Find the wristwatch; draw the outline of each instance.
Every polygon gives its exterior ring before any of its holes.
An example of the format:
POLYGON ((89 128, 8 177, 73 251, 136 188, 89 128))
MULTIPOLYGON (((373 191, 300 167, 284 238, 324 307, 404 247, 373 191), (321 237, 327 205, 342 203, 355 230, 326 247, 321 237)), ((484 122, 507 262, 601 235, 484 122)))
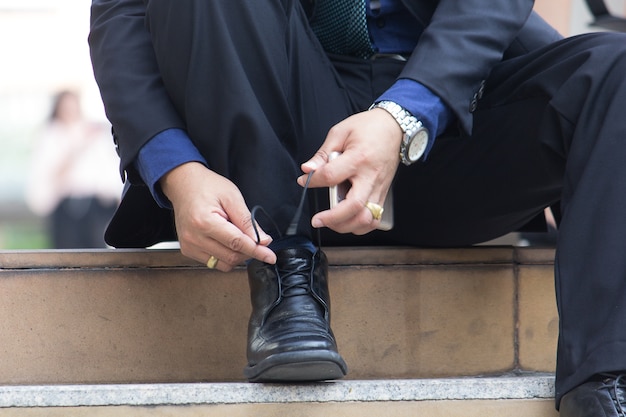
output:
POLYGON ((428 143, 429 133, 427 128, 415 117, 401 106, 394 102, 390 101, 380 101, 372 105, 369 109, 377 108, 381 108, 385 110, 393 116, 401 128, 404 134, 400 149, 400 158, 402 163, 407 166, 413 164, 421 158, 425 151, 428 143))

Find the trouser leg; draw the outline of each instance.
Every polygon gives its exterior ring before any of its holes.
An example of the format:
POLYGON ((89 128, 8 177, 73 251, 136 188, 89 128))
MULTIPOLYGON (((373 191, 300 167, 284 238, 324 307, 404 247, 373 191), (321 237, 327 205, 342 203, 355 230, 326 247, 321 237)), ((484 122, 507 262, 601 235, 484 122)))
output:
MULTIPOLYGON (((561 178, 561 208, 563 215, 560 227, 555 264, 556 293, 560 320, 560 329, 557 359, 556 400, 558 404, 562 395, 596 373, 626 369, 626 327, 622 324, 626 317, 626 266, 623 237, 626 233, 626 217, 623 209, 626 205, 626 127, 623 116, 626 100, 626 36, 619 34, 594 34, 567 39, 549 50, 530 57, 525 65, 515 72, 504 63, 501 73, 497 69, 494 75, 502 80, 499 87, 511 92, 506 100, 513 101, 528 97, 545 97, 545 112, 537 119, 528 119, 526 123, 536 123, 548 168, 545 187, 534 190, 520 190, 521 194, 539 195, 552 187, 553 179, 561 178)), ((497 99, 487 105, 498 105, 497 99)))
MULTIPOLYGON (((283 233, 296 210, 302 190, 295 179, 301 174, 300 164, 309 158, 321 144, 330 126, 350 114, 349 102, 331 65, 309 28, 299 0, 250 1, 232 0, 202 0, 178 2, 154 0, 149 3, 147 17, 164 83, 176 107, 186 122, 189 135, 214 171, 231 179, 241 190, 249 206, 262 205, 283 233)), ((309 221, 303 220, 300 233, 309 233, 309 221)), ((264 219, 258 218, 268 233, 274 233, 264 219)))
MULTIPOLYGON (((555 265, 557 303, 560 319, 560 330, 557 356, 556 391, 557 406, 562 395, 596 373, 626 369, 626 327, 622 324, 626 318, 626 261, 624 257, 626 226, 626 163, 626 123, 622 115, 626 104, 626 38, 623 34, 594 34, 565 40, 539 57, 531 57, 527 64, 514 74, 506 75, 511 70, 504 67, 502 86, 512 92, 507 101, 528 97, 548 97, 547 105, 541 119, 526 121, 539 124, 538 133, 544 148, 551 178, 562 177, 561 207, 562 213, 555 265), (519 77, 527 77, 526 81, 513 88, 519 77)), ((538 195, 544 192, 545 188, 534 190, 520 190, 522 194, 538 195)), ((552 182, 546 178, 546 189, 552 182)))
POLYGON ((626 122, 623 115, 626 103, 626 36, 619 34, 594 34, 568 39, 550 47, 497 66, 487 81, 486 92, 474 117, 474 131, 471 137, 441 137, 426 163, 400 168, 394 189, 397 226, 394 232, 379 234, 393 243, 448 246, 473 243, 515 230, 547 206, 561 199, 563 216, 561 223, 555 267, 557 300, 560 317, 560 334, 557 365, 557 403, 564 393, 598 372, 626 369, 626 259, 624 255, 626 227, 626 122))
POLYGON ((588 42, 595 44, 596 50, 587 54, 588 61, 582 64, 578 81, 585 97, 577 103, 564 96, 556 103, 562 114, 562 130, 572 137, 571 142, 562 144, 559 149, 568 155, 563 194, 563 213, 556 260, 556 286, 560 317, 560 332, 557 367, 557 401, 564 394, 597 372, 626 370, 626 258, 625 254, 626 218, 626 126, 624 111, 626 104, 626 36, 598 36, 588 42))
POLYGON ((394 196, 396 227, 390 232, 374 232, 362 238, 326 232, 326 244, 406 244, 424 246, 455 246, 476 243, 516 230, 546 207, 560 200, 563 213, 555 265, 557 299, 560 317, 560 333, 557 367, 557 401, 566 392, 596 373, 626 369, 626 258, 624 252, 626 229, 626 124, 623 114, 626 103, 626 36, 619 34, 594 34, 568 39, 550 47, 497 66, 488 80, 485 94, 474 116, 474 130, 471 136, 455 135, 455 127, 438 139, 427 161, 407 167, 401 166, 394 184, 394 196))

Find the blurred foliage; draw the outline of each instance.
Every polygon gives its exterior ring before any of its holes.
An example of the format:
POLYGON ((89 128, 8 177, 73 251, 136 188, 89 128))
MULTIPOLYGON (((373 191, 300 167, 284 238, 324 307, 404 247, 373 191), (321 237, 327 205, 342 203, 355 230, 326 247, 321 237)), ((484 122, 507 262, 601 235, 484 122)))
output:
POLYGON ((20 221, 21 222, 4 223, 0 223, 0 249, 8 250, 25 249, 47 249, 51 247, 50 242, 45 227, 42 222, 20 221))

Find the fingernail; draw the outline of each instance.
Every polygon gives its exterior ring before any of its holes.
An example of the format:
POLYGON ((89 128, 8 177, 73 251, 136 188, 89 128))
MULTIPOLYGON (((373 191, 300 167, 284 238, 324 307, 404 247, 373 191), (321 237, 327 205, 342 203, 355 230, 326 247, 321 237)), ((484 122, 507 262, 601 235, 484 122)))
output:
POLYGON ((313 218, 312 221, 312 226, 315 228, 320 228, 324 226, 322 221, 317 218, 313 218))
POLYGON ((308 168, 313 170, 317 169, 317 164, 313 161, 308 161, 302 165, 308 168))

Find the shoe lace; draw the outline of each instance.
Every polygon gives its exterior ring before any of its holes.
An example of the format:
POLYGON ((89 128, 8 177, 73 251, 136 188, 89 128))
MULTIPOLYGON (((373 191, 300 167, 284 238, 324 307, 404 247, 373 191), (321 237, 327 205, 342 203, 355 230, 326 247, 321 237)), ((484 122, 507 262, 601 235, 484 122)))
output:
MULTIPOLYGON (((308 278, 313 268, 310 263, 305 263, 298 268, 280 268, 276 265, 276 270, 281 288, 281 298, 285 298, 309 294, 311 291, 308 278)), ((308 174, 298 207, 285 234, 287 236, 295 235, 301 218, 310 181, 314 171, 308 174)), ((252 224, 257 239, 257 243, 260 243, 260 236, 256 219, 259 212, 263 213, 271 222, 279 237, 283 236, 275 222, 262 206, 256 205, 251 209, 252 224)))
MULTIPOLYGON (((285 234, 287 236, 292 236, 297 233, 297 229, 303 210, 306 199, 306 195, 312 175, 316 171, 311 171, 308 175, 300 200, 298 207, 285 234)), ((279 237, 283 236, 279 228, 276 223, 261 205, 255 205, 251 211, 252 224, 257 240, 257 244, 260 243, 260 236, 256 219, 258 212, 262 212, 271 222, 279 237)))
POLYGON ((311 263, 308 263, 309 267, 303 267, 295 269, 283 269, 277 268, 280 284, 281 282, 281 296, 285 298, 309 294, 311 290, 308 277, 312 269, 311 263))
POLYGON ((617 411, 621 417, 626 417, 626 407, 624 395, 623 391, 626 390, 626 374, 620 374, 616 375, 612 374, 600 374, 604 377, 602 388, 608 389, 617 411))

